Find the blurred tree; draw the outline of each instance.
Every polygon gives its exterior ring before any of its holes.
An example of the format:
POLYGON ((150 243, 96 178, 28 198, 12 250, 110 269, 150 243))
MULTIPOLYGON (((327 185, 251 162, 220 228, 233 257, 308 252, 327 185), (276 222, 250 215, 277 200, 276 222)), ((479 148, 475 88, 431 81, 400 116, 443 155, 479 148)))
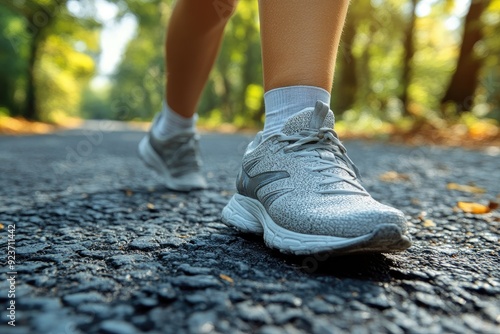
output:
MULTIPOLYGON (((231 121, 240 126, 253 126, 262 124, 263 108, 263 93, 257 1, 242 1, 238 6, 238 10, 228 25, 219 56, 207 84, 198 109, 200 117, 216 119, 220 122, 231 121)), ((160 108, 164 94, 164 34, 172 8, 173 1, 152 0, 147 2, 134 0, 124 0, 115 2, 137 17, 139 26, 136 36, 129 42, 123 57, 112 79, 110 116, 125 120, 137 118, 149 120, 160 108)))
POLYGON ((411 114, 423 120, 439 116, 438 112, 441 98, 445 92, 446 86, 454 69, 454 64, 457 58, 461 40, 460 31, 459 5, 450 5, 450 1, 435 2, 432 6, 422 0, 424 16, 422 12, 417 16, 414 40, 415 53, 412 61, 411 80, 408 86, 408 92, 411 102, 411 114))
POLYGON ((111 118, 109 113, 110 109, 109 100, 109 90, 108 88, 96 90, 90 88, 92 87, 86 86, 82 93, 81 104, 81 111, 80 116, 86 119, 109 119, 111 118))
POLYGON ((159 109, 163 100, 164 64, 163 54, 164 46, 164 33, 167 20, 170 15, 172 0, 166 3, 161 0, 152 0, 147 2, 135 0, 117 2, 122 8, 126 8, 128 12, 135 16, 138 22, 138 29, 135 36, 129 43, 115 74, 111 77, 112 83, 110 94, 110 117, 123 120, 138 119, 150 119, 159 109))
POLYGON ((404 50, 403 65, 401 81, 402 91, 400 98, 403 104, 405 113, 408 113, 409 101, 408 90, 410 83, 411 77, 412 61, 415 53, 414 40, 415 31, 416 25, 416 11, 418 0, 410 0, 410 18, 405 32, 404 43, 404 50))
POLYGON ((59 14, 62 7, 66 5, 67 0, 34 0, 18 2, 9 0, 0 0, 0 4, 14 11, 22 16, 26 20, 25 31, 14 43, 20 45, 17 43, 23 43, 22 38, 29 41, 27 60, 26 97, 26 105, 23 117, 34 120, 39 118, 39 114, 37 110, 37 103, 35 91, 35 68, 38 57, 39 47, 47 36, 47 32, 53 22, 55 17, 59 14))
POLYGON ((27 67, 26 57, 28 49, 28 44, 23 41, 16 43, 17 36, 22 35, 24 31, 24 23, 21 17, 5 7, 0 10, 0 31, 3 32, 0 36, 0 107, 3 107, 9 115, 16 116, 22 115, 26 96, 24 91, 27 67))
POLYGON ((203 101, 200 106, 200 116, 210 116, 215 117, 227 122, 231 121, 239 126, 252 126, 261 125, 264 113, 261 57, 257 1, 241 1, 233 18, 229 21, 220 53, 204 94, 204 99, 211 94, 216 94, 215 98, 209 99, 210 104, 203 101))
MULTIPOLYGON (((354 110, 360 114, 370 113, 379 117, 385 117, 387 104, 399 94, 401 89, 400 84, 403 50, 402 40, 404 36, 401 27, 406 25, 406 18, 404 14, 404 4, 399 1, 391 0, 378 1, 360 0, 359 6, 352 6, 349 19, 354 21, 356 31, 351 50, 354 64, 350 65, 358 67, 355 72, 353 67, 347 74, 338 76, 339 81, 335 84, 337 89, 342 89, 344 80, 348 80, 348 87, 352 86, 353 74, 357 73, 357 84, 355 96, 354 110)), ((350 39, 350 28, 348 23, 345 32, 349 34, 343 37, 350 39)), ((342 60, 339 65, 344 66, 342 60)), ((334 88, 333 95, 337 94, 334 88)))
POLYGON ((465 18, 462 41, 456 69, 452 77, 445 94, 441 100, 442 105, 451 102, 456 108, 456 112, 460 113, 471 110, 475 92, 477 88, 480 71, 484 58, 477 54, 475 48, 482 39, 484 25, 481 20, 481 17, 489 5, 490 0, 475 0, 471 2, 468 13, 465 18))
POLYGON ((62 120, 67 116, 79 116, 79 108, 83 90, 95 72, 95 62, 92 56, 98 48, 98 31, 92 31, 93 21, 86 23, 84 19, 79 19, 77 23, 68 16, 61 16, 55 20, 51 32, 40 47, 40 54, 35 72, 35 85, 44 88, 37 91, 37 98, 39 110, 39 117, 45 120, 52 121, 62 120))
MULTIPOLYGON (((439 97, 444 95, 445 85, 453 68, 453 61, 457 59, 460 40, 457 27, 450 28, 447 21, 454 18, 457 1, 425 1, 424 6, 427 11, 416 15, 419 0, 358 0, 357 5, 351 7, 344 31, 333 92, 332 106, 338 114, 349 109, 349 118, 367 116, 393 121, 399 119, 408 108, 411 98, 412 112, 426 118, 439 107, 439 97)), ((257 1, 242 1, 228 26, 220 54, 208 82, 198 109, 201 119, 213 120, 212 124, 231 122, 238 126, 259 126, 263 118, 263 96, 257 1)), ((123 16, 130 12, 137 18, 139 26, 136 36, 130 41, 123 58, 112 80, 109 117, 127 120, 132 118, 149 119, 159 109, 163 96, 164 65, 163 61, 164 29, 167 24, 173 1, 161 0, 108 0, 119 5, 123 16)))
MULTIPOLYGON (((86 80, 90 79, 94 72, 94 62, 92 55, 96 55, 98 48, 98 30, 99 26, 94 19, 91 11, 79 16, 69 11, 67 7, 68 0, 32 0, 14 2, 7 0, 0 0, 0 5, 19 15, 23 20, 23 31, 13 36, 10 40, 12 48, 17 54, 19 60, 25 63, 24 83, 25 101, 23 112, 17 113, 28 119, 35 120, 41 119, 53 121, 56 114, 62 115, 75 112, 78 108, 80 93, 86 80), (38 88, 44 86, 43 90, 38 88)), ((86 6, 92 6, 92 0, 86 0, 86 6)))
POLYGON ((349 11, 345 24, 337 59, 336 72, 332 93, 332 107, 337 113, 341 114, 346 110, 351 108, 356 101, 356 95, 358 88, 357 59, 353 53, 353 46, 357 32, 358 20, 361 19, 358 11, 354 8, 349 11))
POLYGON ((500 121, 500 32, 500 0, 492 0, 490 5, 485 13, 484 17, 485 23, 483 43, 478 48, 480 52, 486 55, 483 66, 481 78, 481 84, 480 88, 476 93, 479 105, 483 107, 479 108, 479 116, 488 116, 500 121))

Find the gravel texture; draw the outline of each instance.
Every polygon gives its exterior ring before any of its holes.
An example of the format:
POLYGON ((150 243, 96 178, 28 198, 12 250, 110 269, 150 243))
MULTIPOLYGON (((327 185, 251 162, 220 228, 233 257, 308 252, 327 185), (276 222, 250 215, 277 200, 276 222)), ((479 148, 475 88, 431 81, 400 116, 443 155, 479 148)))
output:
POLYGON ((286 256, 266 248, 259 237, 241 234, 220 223, 220 212, 234 191, 234 179, 242 153, 251 136, 206 134, 202 136, 202 151, 210 189, 186 194, 167 191, 136 157, 136 146, 144 133, 136 131, 109 131, 109 123, 100 122, 97 131, 77 130, 42 136, 0 137, 0 228, 2 256, 6 259, 8 226, 15 224, 16 270, 16 328, 8 325, 8 268, 3 259, 3 277, 0 283, 1 322, 0 333, 255 333, 268 334, 291 333, 499 333, 500 324, 499 213, 476 215, 454 209, 458 200, 484 203, 500 200, 499 150, 475 152, 458 149, 420 148, 354 141, 345 143, 349 152, 364 176, 364 184, 376 199, 402 209, 408 217, 414 246, 407 251, 393 255, 362 255, 334 258, 327 255, 303 257, 286 256), (447 190, 450 182, 475 185, 485 189, 484 194, 447 190), (392 182, 381 181, 378 177, 388 171, 399 172, 392 182))

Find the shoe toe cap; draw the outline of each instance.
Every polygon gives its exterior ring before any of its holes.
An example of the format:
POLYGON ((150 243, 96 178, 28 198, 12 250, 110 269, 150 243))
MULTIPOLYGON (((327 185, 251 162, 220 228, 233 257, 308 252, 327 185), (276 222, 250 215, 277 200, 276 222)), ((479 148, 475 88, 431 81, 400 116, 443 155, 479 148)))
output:
POLYGON ((407 225, 405 215, 400 211, 396 209, 378 202, 370 198, 366 198, 369 200, 355 201, 357 202, 317 203, 315 206, 302 204, 294 207, 291 213, 290 208, 282 207, 274 210, 273 220, 283 227, 298 233, 318 235, 326 235, 349 238, 361 236, 371 233, 380 225, 396 225, 401 231, 403 235, 407 230, 407 225))

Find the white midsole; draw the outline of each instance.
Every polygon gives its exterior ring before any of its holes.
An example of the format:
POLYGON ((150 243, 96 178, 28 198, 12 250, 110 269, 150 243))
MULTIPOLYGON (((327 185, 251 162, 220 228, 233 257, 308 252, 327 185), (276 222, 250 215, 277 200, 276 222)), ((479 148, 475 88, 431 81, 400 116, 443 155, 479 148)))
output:
POLYGON ((371 236, 370 234, 352 238, 347 238, 323 235, 315 235, 298 233, 284 228, 276 224, 259 201, 239 194, 235 194, 223 211, 222 217, 222 221, 243 231, 261 234, 263 231, 265 243, 270 246, 282 250, 294 252, 294 254, 319 252, 331 250, 344 247, 362 242, 371 236))

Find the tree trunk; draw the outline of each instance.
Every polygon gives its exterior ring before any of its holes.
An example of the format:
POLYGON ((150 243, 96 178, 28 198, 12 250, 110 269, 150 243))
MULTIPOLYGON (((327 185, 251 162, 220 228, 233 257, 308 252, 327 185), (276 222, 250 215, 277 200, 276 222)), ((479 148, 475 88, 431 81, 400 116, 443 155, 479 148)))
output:
POLYGON ((39 120, 40 118, 38 107, 36 90, 35 73, 38 57, 39 48, 43 42, 50 27, 56 15, 60 15, 60 10, 65 7, 67 0, 55 0, 42 3, 34 2, 33 1, 18 3, 11 1, 0 0, 1 4, 6 6, 15 12, 20 14, 26 19, 27 25, 26 30, 28 36, 31 36, 30 40, 29 53, 27 59, 28 64, 26 76, 26 104, 22 116, 30 120, 39 120), (39 22, 41 20, 44 22, 39 22))
POLYGON ((405 51, 403 61, 403 68, 401 80, 401 83, 403 90, 400 98, 403 104, 405 114, 409 114, 408 109, 409 101, 408 90, 411 80, 411 75, 412 61, 415 53, 414 40, 414 36, 416 19, 416 15, 415 10, 419 0, 411 0, 411 17, 405 34, 404 49, 405 51))
POLYGON ((26 119, 31 120, 39 120, 39 114, 37 108, 37 101, 35 83, 35 67, 36 63, 39 44, 39 33, 32 36, 29 52, 26 86, 26 106, 23 115, 26 119))
POLYGON ((357 62, 352 52, 352 47, 356 34, 356 29, 357 25, 355 15, 351 12, 346 21, 344 29, 340 51, 337 58, 339 71, 338 77, 335 81, 335 86, 334 90, 337 98, 334 101, 334 110, 340 114, 352 107, 355 102, 358 89, 357 66, 357 62))
POLYGON ((465 20, 462 43, 456 69, 453 75, 447 90, 441 101, 443 107, 448 102, 454 103, 458 114, 471 109, 474 95, 478 82, 478 78, 483 59, 474 54, 474 45, 483 38, 482 30, 483 26, 480 20, 481 16, 488 6, 491 0, 476 0, 471 2, 469 10, 465 20))

